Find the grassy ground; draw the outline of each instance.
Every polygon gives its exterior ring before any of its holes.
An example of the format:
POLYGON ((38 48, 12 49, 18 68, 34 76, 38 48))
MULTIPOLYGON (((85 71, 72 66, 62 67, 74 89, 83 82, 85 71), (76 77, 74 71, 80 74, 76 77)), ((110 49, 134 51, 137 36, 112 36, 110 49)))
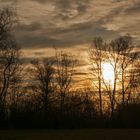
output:
POLYGON ((14 130, 4 131, 0 131, 0 140, 140 140, 140 130, 134 130, 126 129, 122 130, 116 129, 94 129, 90 130, 49 130, 14 130))

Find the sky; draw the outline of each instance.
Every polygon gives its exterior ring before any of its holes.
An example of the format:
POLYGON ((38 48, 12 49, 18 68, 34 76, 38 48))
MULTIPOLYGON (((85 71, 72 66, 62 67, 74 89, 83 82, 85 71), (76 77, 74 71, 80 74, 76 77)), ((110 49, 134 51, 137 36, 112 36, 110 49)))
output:
POLYGON ((105 39, 111 39, 120 35, 123 35, 127 33, 131 34, 134 39, 139 42, 140 36, 140 0, 0 0, 0 3, 5 6, 7 5, 15 8, 17 11, 19 21, 18 25, 15 30, 16 31, 15 36, 18 41, 23 48, 32 48, 36 47, 41 48, 48 48, 53 46, 65 48, 76 47, 86 46, 86 45, 91 43, 92 39, 97 36, 101 36, 105 39))
MULTIPOLYGON (((82 58, 87 59, 87 51, 91 44, 94 37, 102 36, 106 40, 110 40, 119 36, 124 35, 128 33, 134 38, 135 42, 140 43, 140 0, 0 0, 1 7, 8 6, 14 8, 17 12, 19 22, 18 23, 14 30, 14 34, 16 39, 18 43, 21 47, 23 51, 24 56, 27 60, 27 61, 38 56, 39 58, 53 55, 54 51, 54 47, 59 48, 71 53, 75 54, 82 59, 82 58)), ((81 75, 84 75, 86 71, 86 65, 81 63, 81 69, 79 69, 79 78, 81 81, 81 75)))

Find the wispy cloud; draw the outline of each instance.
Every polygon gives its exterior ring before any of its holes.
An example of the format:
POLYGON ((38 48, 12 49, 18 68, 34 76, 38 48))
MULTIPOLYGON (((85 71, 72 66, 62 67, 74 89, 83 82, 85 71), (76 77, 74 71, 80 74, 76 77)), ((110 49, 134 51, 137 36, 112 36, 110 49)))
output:
POLYGON ((18 26, 16 28, 16 37, 20 44, 24 47, 36 47, 34 46, 43 47, 49 47, 55 44, 55 45, 63 47, 67 47, 84 44, 90 43, 92 39, 96 36, 102 36, 107 39, 109 39, 125 33, 129 33, 137 39, 140 39, 140 26, 139 28, 140 20, 140 4, 139 0, 104 0, 106 1, 100 0, 23 0, 0 0, 1 3, 7 5, 7 4, 12 5, 17 8, 18 13, 20 21, 18 26))

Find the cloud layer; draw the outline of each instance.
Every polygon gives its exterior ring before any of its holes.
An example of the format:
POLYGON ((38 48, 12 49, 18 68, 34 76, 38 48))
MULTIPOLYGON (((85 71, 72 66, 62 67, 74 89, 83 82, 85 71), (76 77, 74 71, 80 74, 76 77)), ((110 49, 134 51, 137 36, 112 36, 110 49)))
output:
POLYGON ((50 47, 54 45, 62 47, 70 47, 90 43, 92 39, 96 36, 101 36, 107 39, 111 39, 119 35, 129 33, 138 41, 140 37, 140 1, 138 0, 79 0, 20 0, 0 0, 1 5, 8 5, 16 7, 19 17, 19 21, 18 25, 15 30, 15 34, 18 41, 24 48, 31 47, 50 47))

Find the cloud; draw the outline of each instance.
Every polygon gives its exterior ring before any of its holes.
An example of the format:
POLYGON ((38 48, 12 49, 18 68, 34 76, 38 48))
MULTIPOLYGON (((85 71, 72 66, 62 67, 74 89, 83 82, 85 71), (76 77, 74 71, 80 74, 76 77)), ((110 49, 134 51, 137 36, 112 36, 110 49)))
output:
POLYGON ((49 47, 54 44, 61 47, 70 47, 78 45, 83 45, 88 43, 90 44, 92 40, 95 36, 101 36, 107 39, 111 39, 122 34, 129 33, 134 37, 138 39, 140 34, 139 26, 140 20, 139 12, 140 14, 140 4, 139 0, 105 0, 107 1, 99 0, 23 0, 13 0, 11 3, 11 0, 1 0, 2 4, 12 3, 12 5, 16 6, 19 17, 19 21, 20 21, 18 25, 15 29, 15 35, 19 43, 24 47, 49 47))
POLYGON ((109 17, 108 15, 109 18, 106 18, 106 21, 102 26, 108 30, 116 31, 120 33, 118 34, 124 34, 128 33, 132 35, 136 40, 140 40, 140 26, 139 28, 140 20, 140 15, 139 17, 140 9, 140 1, 138 0, 133 1, 129 0, 128 1, 128 2, 124 3, 126 4, 121 6, 121 7, 116 10, 118 11, 111 12, 114 14, 108 14, 112 16, 109 17))
POLYGON ((23 48, 38 47, 51 47, 54 45, 52 44, 57 44, 59 45, 61 43, 60 40, 58 40, 54 38, 52 38, 48 36, 41 34, 32 34, 31 33, 27 34, 23 35, 24 34, 19 35, 15 35, 19 44, 21 44, 23 48))
POLYGON ((24 31, 29 32, 37 31, 42 29, 42 25, 39 23, 32 23, 28 25, 24 24, 18 24, 15 28, 15 30, 21 32, 21 31, 26 32, 24 31))
POLYGON ((55 0, 54 5, 55 5, 55 9, 58 10, 59 15, 63 20, 72 19, 80 15, 85 13, 89 7, 89 0, 76 0, 78 1, 72 0, 55 0))

